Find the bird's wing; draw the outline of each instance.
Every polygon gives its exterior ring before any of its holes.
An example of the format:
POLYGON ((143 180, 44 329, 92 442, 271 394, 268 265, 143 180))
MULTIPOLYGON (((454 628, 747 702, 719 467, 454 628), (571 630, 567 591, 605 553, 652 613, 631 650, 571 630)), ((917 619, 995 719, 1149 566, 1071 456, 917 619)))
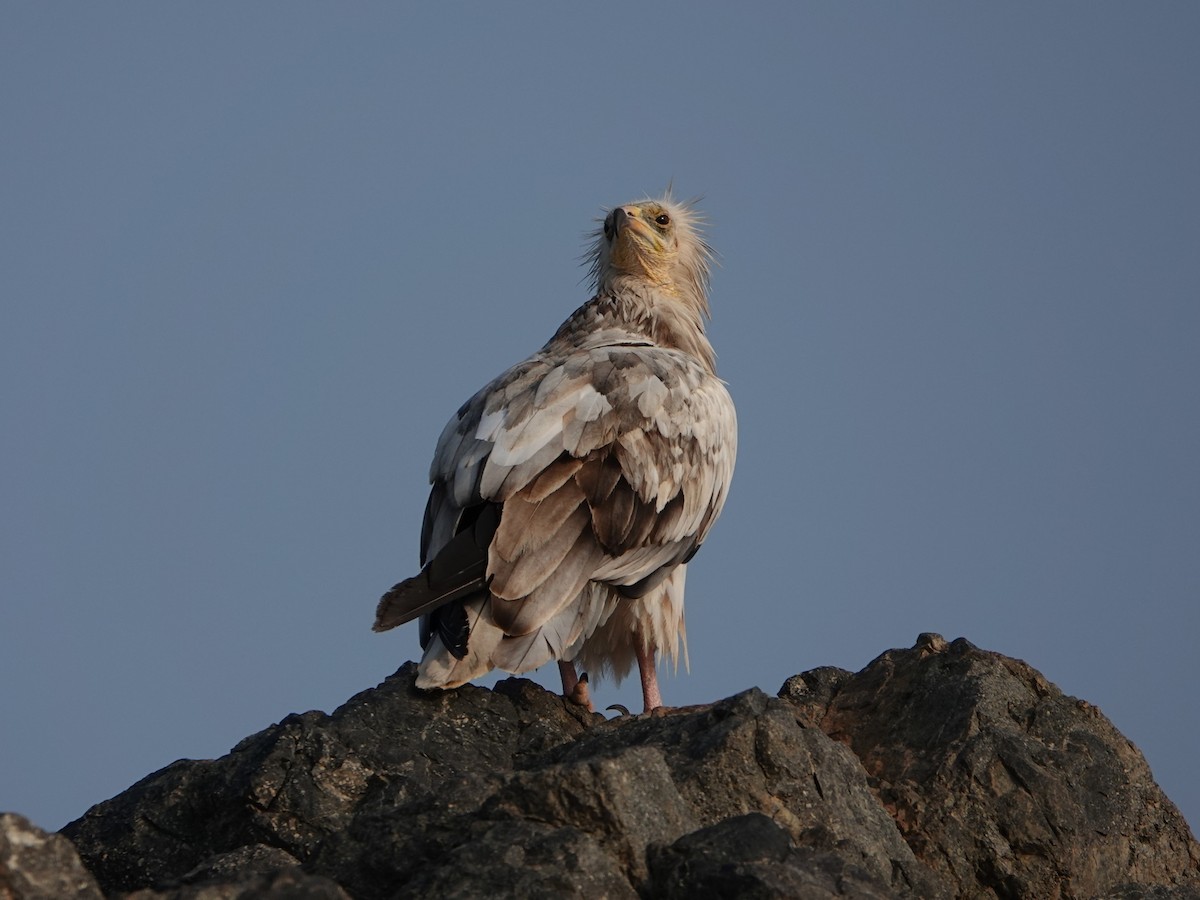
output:
POLYGON ((460 452, 445 461, 438 477, 459 489, 474 486, 470 499, 458 493, 454 502, 483 500, 503 504, 503 514, 489 553, 488 571, 495 596, 515 601, 528 597, 550 578, 563 583, 562 563, 586 558, 595 564, 585 574, 618 585, 632 585, 701 542, 724 502, 736 450, 736 426, 732 402, 723 384, 685 354, 638 341, 583 349, 562 359, 526 369, 484 399, 477 416, 467 416, 460 452))
MULTIPOLYGON (((423 530, 422 560, 432 570, 440 555, 467 544, 453 541, 481 505, 499 504, 501 517, 486 552, 486 568, 472 584, 490 595, 476 617, 504 635, 492 650, 492 663, 515 671, 504 644, 522 645, 521 665, 548 653, 559 656, 581 637, 581 629, 595 628, 596 610, 568 608, 590 581, 604 582, 627 596, 639 597, 695 552, 724 503, 736 451, 736 424, 732 402, 723 384, 689 355, 633 338, 604 344, 605 335, 592 335, 587 344, 566 355, 536 355, 493 381, 462 407, 441 434, 431 470, 432 489, 423 530), (538 633, 539 641, 519 640, 538 633)), ((424 607, 387 624, 397 624, 429 610, 430 597, 423 595, 424 607)), ((450 600, 462 595, 457 584, 441 585, 450 600)), ((471 623, 473 645, 479 623, 471 623)))

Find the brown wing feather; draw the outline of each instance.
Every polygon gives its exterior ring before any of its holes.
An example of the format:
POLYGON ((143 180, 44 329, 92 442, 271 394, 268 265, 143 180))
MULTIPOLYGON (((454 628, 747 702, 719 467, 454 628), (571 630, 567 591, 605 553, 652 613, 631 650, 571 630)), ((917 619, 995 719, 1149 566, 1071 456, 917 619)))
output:
POLYGON ((523 491, 504 502, 502 518, 490 551, 511 564, 517 564, 528 554, 553 538, 567 520, 584 502, 583 492, 573 482, 564 482, 557 490, 538 500, 530 500, 528 491, 523 491))
POLYGON ((581 467, 575 476, 576 481, 584 492, 588 501, 593 507, 604 503, 623 478, 620 463, 609 452, 598 452, 592 454, 585 462, 580 459, 581 467))
POLYGON ((542 500, 557 490, 570 479, 575 477, 584 464, 584 460, 570 457, 564 453, 559 458, 544 469, 529 485, 523 492, 524 499, 531 501, 537 501, 542 500))
POLYGON ((614 487, 602 501, 591 505, 592 523, 594 532, 599 543, 612 555, 618 556, 630 545, 629 538, 640 501, 624 480, 619 480, 614 487))
POLYGON ((518 600, 504 600, 493 592, 491 608, 494 621, 509 635, 520 635, 535 631, 560 613, 580 596, 602 554, 593 537, 586 529, 582 529, 560 562, 535 589, 531 590, 518 600))
MULTIPOLYGON (((550 529, 542 522, 535 523, 537 531, 526 543, 526 549, 509 561, 493 549, 489 554, 488 572, 491 593, 497 598, 519 601, 548 579, 567 557, 579 536, 589 526, 589 514, 585 505, 579 504, 557 527, 550 529)), ((496 621, 503 628, 503 623, 496 621)))

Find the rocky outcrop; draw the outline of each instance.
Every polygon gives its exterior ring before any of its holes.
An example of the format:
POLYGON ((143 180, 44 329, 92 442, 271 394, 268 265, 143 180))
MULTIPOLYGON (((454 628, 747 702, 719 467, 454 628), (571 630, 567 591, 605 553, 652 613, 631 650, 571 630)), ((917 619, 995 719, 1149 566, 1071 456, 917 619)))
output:
POLYGON ((912 650, 886 652, 859 675, 838 679, 835 692, 819 686, 814 696, 804 675, 788 681, 781 695, 796 699, 825 733, 849 746, 865 767, 875 792, 917 855, 965 897, 985 888, 1002 897, 1095 897, 1114 891, 1120 883, 1173 884, 1196 878, 1197 846, 1181 817, 1156 785, 1143 756, 1093 705, 1065 695, 1024 662, 979 650, 963 639, 948 644, 937 635, 923 635, 912 650))
POLYGON ((27 898, 57 898, 61 900, 102 900, 103 896, 95 879, 83 866, 72 843, 60 835, 46 833, 21 816, 14 814, 0 814, 0 900, 23 900, 27 898))
POLYGON ((584 712, 526 680, 509 678, 491 691, 470 686, 447 692, 418 692, 413 664, 329 714, 292 715, 213 761, 181 761, 153 774, 63 829, 105 892, 149 898, 320 897, 627 897, 1200 898, 1200 850, 1177 810, 1155 785, 1142 756, 1094 707, 1064 695, 1023 662, 925 634, 912 649, 886 652, 860 673, 820 668, 788 680, 777 698, 754 689, 711 705, 611 720, 584 712))

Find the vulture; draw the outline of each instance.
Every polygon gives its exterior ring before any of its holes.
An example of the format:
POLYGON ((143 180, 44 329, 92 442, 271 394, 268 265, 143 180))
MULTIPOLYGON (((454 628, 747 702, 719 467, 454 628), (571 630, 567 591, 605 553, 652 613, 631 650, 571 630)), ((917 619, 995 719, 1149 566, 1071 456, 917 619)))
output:
POLYGON ((452 415, 436 445, 420 542, 421 572, 389 589, 378 604, 374 630, 383 631, 418 618, 422 655, 416 685, 421 688, 455 688, 495 668, 519 674, 556 660, 566 696, 591 708, 586 672, 621 680, 638 664, 646 712, 662 705, 655 655, 667 655, 677 667, 682 640, 685 662, 684 588, 687 567, 725 505, 736 456, 736 416, 730 393, 716 373, 714 350, 705 334, 711 249, 703 238, 695 204, 677 201, 668 195, 618 206, 606 213, 587 258, 594 294, 572 313, 540 350, 487 383, 452 415))

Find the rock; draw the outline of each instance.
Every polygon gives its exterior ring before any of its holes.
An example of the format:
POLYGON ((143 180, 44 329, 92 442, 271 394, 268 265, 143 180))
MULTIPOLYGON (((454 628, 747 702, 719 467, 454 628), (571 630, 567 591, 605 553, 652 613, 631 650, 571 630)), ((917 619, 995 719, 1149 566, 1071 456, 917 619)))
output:
POLYGON ((838 854, 797 847, 786 832, 765 815, 754 813, 725 820, 684 836, 668 847, 651 847, 650 866, 655 878, 649 895, 667 900, 687 900, 694 897, 721 898, 794 898, 798 900, 822 900, 842 897, 881 900, 895 896, 886 884, 861 868, 854 867, 838 854))
POLYGON ((290 900, 349 900, 349 896, 331 879, 308 874, 302 871, 297 860, 286 852, 266 845, 256 844, 212 857, 177 880, 161 885, 159 889, 144 889, 121 895, 122 900, 251 900, 255 898, 286 898, 290 900))
POLYGON ((403 887, 399 896, 419 898, 436 897, 557 900, 566 897, 636 900, 638 895, 616 859, 604 849, 596 838, 575 828, 554 826, 522 819, 497 822, 482 820, 471 823, 436 865, 422 866, 403 887))
POLYGON ((1200 900, 1200 888, 1184 886, 1168 886, 1122 885, 1097 897, 1096 900, 1200 900))
POLYGON ((799 717, 807 726, 819 728, 835 695, 843 684, 854 677, 854 673, 836 667, 820 667, 791 677, 784 684, 778 695, 789 701, 797 710, 799 717))
POLYGON ((1168 886, 1122 885, 1095 898, 1095 900, 1200 900, 1200 888, 1184 886, 1168 886))
POLYGON ((1064 694, 1024 662, 979 649, 963 639, 948 643, 938 635, 922 635, 913 649, 887 651, 858 674, 839 683, 820 722, 822 729, 854 750, 869 776, 871 785, 919 858, 949 881, 958 897, 1097 897, 1126 883, 1169 886, 1195 883, 1200 853, 1185 821, 1155 783, 1143 756, 1095 707, 1064 694))
POLYGON ((377 808, 412 810, 414 823, 445 819, 474 810, 501 785, 519 753, 542 749, 555 740, 569 740, 585 726, 563 708, 565 704, 539 690, 532 703, 517 709, 506 694, 469 686, 454 691, 420 692, 414 687, 415 665, 408 664, 378 687, 357 695, 329 716, 316 712, 291 716, 238 744, 229 755, 215 761, 179 761, 145 778, 114 799, 100 804, 63 830, 84 852, 106 891, 130 891, 174 880, 212 856, 252 844, 267 843, 308 864, 324 841, 354 827, 359 817, 369 821, 377 808))
POLYGON ((1158 792, 1140 755, 1098 712, 1064 696, 1023 663, 925 635, 914 649, 886 653, 858 674, 826 667, 789 679, 778 698, 754 689, 711 705, 610 720, 583 711, 524 679, 503 680, 492 690, 418 691, 413 663, 333 712, 295 715, 243 741, 221 760, 175 762, 64 828, 104 891, 144 900, 222 900, 226 898, 541 897, 1039 897, 1185 900, 1200 881, 1197 846, 1174 807, 1158 792))
POLYGON ((669 842, 697 827, 691 807, 681 798, 662 753, 650 747, 631 747, 611 755, 601 755, 519 771, 491 798, 482 813, 490 819, 530 820, 568 827, 593 836, 601 847, 613 856, 637 887, 647 879, 646 848, 653 842, 669 842))
MULTIPOLYGON (((490 896, 511 880, 514 863, 491 844, 509 833, 526 833, 531 823, 550 829, 535 831, 542 855, 570 853, 589 861, 604 889, 580 883, 574 896, 618 895, 610 876, 616 871, 628 892, 647 889, 647 848, 671 842, 695 828, 751 811, 764 812, 779 820, 797 842, 845 856, 847 862, 871 871, 902 895, 936 897, 944 894, 902 840, 896 828, 869 790, 864 773, 850 752, 819 731, 801 728, 790 705, 754 690, 714 705, 665 715, 611 720, 593 719, 570 739, 539 737, 540 753, 527 741, 502 781, 485 800, 475 792, 475 803, 440 804, 427 798, 398 805, 383 795, 379 804, 364 810, 344 833, 327 839, 309 868, 332 876, 358 896, 380 896, 382 885, 405 884, 413 897, 431 889, 440 894, 454 885, 458 896, 490 896), (465 871, 481 886, 471 894, 465 871), (596 849, 608 860, 598 866, 596 849)), ((501 683, 496 692, 516 699, 516 718, 526 721, 525 700, 563 702, 526 682, 517 691, 513 683, 501 683)), ((540 885, 547 896, 563 896, 563 885, 535 879, 508 896, 520 896, 540 885)), ((588 873, 575 864, 572 878, 581 879, 588 873)))
POLYGON ((285 870, 299 869, 301 863, 294 857, 280 849, 261 844, 243 846, 236 850, 211 857, 203 863, 181 877, 180 881, 185 884, 222 882, 249 875, 268 875, 285 870))
POLYGON ((897 893, 932 898, 945 894, 923 865, 919 863, 871 792, 860 765, 849 751, 816 729, 803 727, 791 705, 754 689, 711 706, 655 717, 620 720, 593 729, 543 755, 543 762, 569 762, 617 757, 630 746, 654 748, 661 753, 676 788, 701 827, 756 811, 774 819, 797 845, 838 854, 849 864, 866 870, 897 893))
POLYGON ((0 898, 18 900, 104 900, 95 878, 84 868, 71 841, 57 834, 50 834, 35 826, 22 816, 10 813, 0 814, 0 898))
POLYGON ((230 878, 179 884, 159 890, 145 889, 119 895, 120 900, 269 900, 351 900, 348 894, 330 879, 307 874, 298 869, 287 869, 270 873, 254 873, 230 878))

